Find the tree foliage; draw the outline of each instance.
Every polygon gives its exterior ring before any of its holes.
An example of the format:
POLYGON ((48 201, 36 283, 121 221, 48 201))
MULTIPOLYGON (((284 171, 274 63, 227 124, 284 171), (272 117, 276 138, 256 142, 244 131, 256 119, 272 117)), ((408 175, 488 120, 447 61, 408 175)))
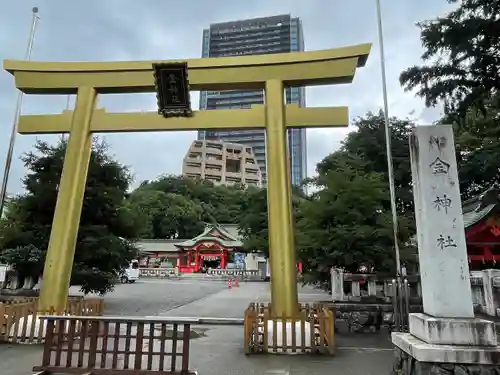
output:
MULTIPOLYGON (((307 197, 301 189, 295 189, 293 196, 297 257, 304 264, 304 282, 328 282, 331 267, 340 267, 356 273, 362 265, 374 272, 395 272, 395 260, 392 218, 390 207, 383 113, 369 113, 355 120, 356 131, 349 134, 344 141, 341 149, 325 157, 317 166, 317 175, 306 182, 318 190, 307 197)), ((399 241, 402 259, 407 265, 416 262, 415 249, 407 244, 414 232, 412 184, 408 140, 413 123, 406 119, 390 118, 392 145, 399 218, 399 241)), ((239 224, 247 250, 260 249, 266 253, 274 251, 268 247, 267 195, 265 189, 248 195, 239 224)))
MULTIPOLYGON (((240 233, 243 238, 244 247, 248 252, 261 251, 265 256, 269 256, 269 238, 267 194, 267 189, 251 189, 247 191, 246 198, 241 208, 242 214, 238 223, 240 233)), ((306 198, 302 189, 294 186, 292 189, 292 204, 294 223, 300 216, 300 204, 306 198)))
MULTIPOLYGON (((89 167, 71 280, 72 284, 81 285, 83 291, 87 293, 94 292, 103 294, 112 289, 116 274, 133 259, 137 257, 137 250, 131 241, 135 239, 137 234, 130 211, 123 206, 124 201, 131 177, 127 169, 107 154, 107 145, 102 142, 94 142, 89 167)), ((27 193, 17 197, 9 203, 5 217, 1 221, 0 248, 2 260, 12 265, 22 278, 29 277, 36 279, 41 276, 50 234, 66 145, 63 140, 54 146, 40 140, 35 147, 35 151, 26 154, 21 158, 29 172, 23 181, 27 193)))
POLYGON ((185 238, 191 238, 203 231, 204 227, 202 218, 203 210, 201 205, 181 195, 172 193, 167 193, 157 190, 140 190, 132 194, 127 204, 130 209, 134 214, 139 225, 141 237, 146 238, 160 238, 164 239, 185 238))
MULTIPOLYGON (((319 190, 308 199, 303 201, 300 207, 300 219, 297 226, 299 257, 304 264, 305 282, 329 282, 330 267, 339 267, 351 272, 358 272, 363 265, 371 272, 395 272, 394 242, 391 212, 387 208, 389 204, 389 196, 387 182, 383 174, 372 172, 366 172, 366 163, 358 164, 360 159, 354 158, 344 150, 329 156, 318 165, 318 175, 312 180, 319 190), (325 171, 324 165, 333 161, 339 164, 339 169, 333 164, 325 171)), ((409 248, 404 246, 412 233, 410 220, 403 216, 399 220, 399 235, 403 257, 406 262, 415 261, 409 248)))
POLYGON ((421 39, 424 50, 422 59, 429 64, 421 66, 414 66, 402 72, 400 79, 403 86, 408 90, 416 89, 417 95, 424 98, 428 106, 433 106, 441 102, 445 104, 446 113, 464 116, 471 108, 484 109, 485 101, 496 95, 500 87, 500 73, 498 68, 500 64, 500 20, 498 16, 500 12, 500 3, 496 0, 448 0, 449 3, 459 3, 458 8, 444 16, 431 21, 420 22, 421 39))
POLYGON ((136 190, 131 193, 126 205, 134 213, 142 238, 170 239, 177 238, 190 238, 194 237, 202 232, 206 223, 237 224, 242 213, 242 207, 252 189, 246 190, 241 185, 229 186, 216 186, 207 180, 195 180, 178 176, 163 176, 155 180, 142 182, 136 190))
MULTIPOLYGON (((367 173, 376 173, 381 174, 380 178, 388 183, 388 172, 385 133, 385 118, 382 112, 375 113, 369 112, 364 116, 356 118, 353 122, 356 131, 349 133, 344 141, 340 150, 329 155, 320 162, 317 167, 317 172, 321 175, 333 170, 355 170, 367 173)), ((392 117, 389 121, 391 129, 391 145, 398 212, 412 215, 413 209, 413 198, 411 190, 412 181, 411 174, 408 137, 414 124, 409 120, 392 117)), ((388 204, 387 200, 384 204, 388 204)))
POLYGON ((242 236, 245 249, 250 252, 255 251, 262 251, 267 257, 269 254, 268 220, 267 201, 267 189, 257 189, 250 192, 244 201, 241 209, 245 214, 240 216, 239 227, 240 235, 242 236))
POLYGON ((432 106, 442 103, 445 109, 445 116, 440 122, 455 125, 455 132, 462 198, 466 199, 481 193, 494 184, 500 184, 500 128, 499 124, 500 106, 500 17, 500 3, 496 0, 449 0, 450 3, 457 3, 457 9, 437 19, 419 23, 424 53, 422 57, 426 64, 409 68, 401 74, 400 81, 407 90, 416 90, 417 95, 425 99, 427 105, 432 106))

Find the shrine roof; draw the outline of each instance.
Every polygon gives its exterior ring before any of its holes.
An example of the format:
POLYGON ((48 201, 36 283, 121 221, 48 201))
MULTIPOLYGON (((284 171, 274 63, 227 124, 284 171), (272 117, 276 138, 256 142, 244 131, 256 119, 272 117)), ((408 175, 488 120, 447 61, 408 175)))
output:
POLYGON ((500 207, 500 191, 496 188, 490 188, 482 194, 478 196, 463 202, 462 206, 464 225, 465 229, 466 229, 480 222, 491 214, 497 212, 500 207))
POLYGON ((182 242, 175 244, 176 247, 194 247, 197 243, 205 241, 215 241, 225 247, 243 247, 243 243, 234 235, 232 234, 221 225, 217 224, 212 224, 207 226, 204 232, 190 240, 186 240, 182 242))

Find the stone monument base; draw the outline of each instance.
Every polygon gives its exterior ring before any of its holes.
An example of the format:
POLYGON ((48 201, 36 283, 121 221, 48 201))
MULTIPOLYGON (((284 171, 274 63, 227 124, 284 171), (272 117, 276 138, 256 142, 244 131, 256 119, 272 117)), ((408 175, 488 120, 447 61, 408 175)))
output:
POLYGON ((497 338, 494 323, 485 319, 439 318, 420 313, 409 315, 409 333, 392 332, 392 341, 395 346, 393 374, 402 375, 446 374, 452 375, 456 374, 465 375, 500 375, 500 348, 497 344, 497 338))
POLYGON ((394 355, 393 374, 396 375, 496 375, 500 374, 500 370, 498 365, 478 364, 472 364, 454 363, 448 362, 444 363, 434 362, 424 362, 416 359, 406 352, 395 346, 394 351, 394 355))
POLYGON ((485 319, 469 318, 449 318, 435 317, 422 313, 413 313, 409 315, 409 330, 411 334, 426 343, 441 345, 479 346, 496 347, 497 343, 496 331, 494 322, 485 319))

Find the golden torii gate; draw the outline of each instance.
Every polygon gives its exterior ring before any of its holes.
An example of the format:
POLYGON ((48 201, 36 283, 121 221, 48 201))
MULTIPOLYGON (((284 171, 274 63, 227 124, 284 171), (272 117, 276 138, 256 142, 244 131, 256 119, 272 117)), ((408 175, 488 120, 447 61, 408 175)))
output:
MULTIPOLYGON (((16 87, 26 94, 77 94, 75 109, 61 114, 20 116, 19 134, 69 133, 68 141, 43 276, 39 309, 43 312, 52 308, 61 313, 66 305, 92 143, 92 133, 117 132, 165 131, 208 129, 246 129, 265 128, 268 178, 268 205, 272 311, 274 317, 294 317, 298 312, 295 246, 292 214, 290 169, 287 154, 286 128, 303 127, 335 127, 348 125, 348 107, 316 108, 301 108, 297 105, 285 105, 284 87, 297 86, 351 83, 357 67, 364 66, 371 48, 371 43, 342 48, 304 52, 234 57, 186 59, 190 90, 265 90, 265 105, 254 105, 251 109, 195 111, 188 117, 165 118, 156 113, 109 113, 95 108, 97 94, 155 92, 154 62, 100 62, 94 63, 60 62, 4 61, 4 68, 14 76, 16 87)), ((170 60, 160 63, 175 63, 170 60)))

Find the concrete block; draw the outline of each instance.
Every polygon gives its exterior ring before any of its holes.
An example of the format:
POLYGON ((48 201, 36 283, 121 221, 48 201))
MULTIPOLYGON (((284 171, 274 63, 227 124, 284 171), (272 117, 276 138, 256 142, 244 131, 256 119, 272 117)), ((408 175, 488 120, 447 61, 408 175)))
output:
POLYGON ((497 339, 495 326, 494 322, 482 319, 472 318, 437 318, 421 313, 413 313, 409 315, 409 332, 421 340, 429 344, 448 345, 497 346, 497 339))
POLYGON ((487 365, 500 365, 500 347, 477 346, 439 345, 427 343, 409 333, 392 332, 392 343, 397 347, 418 361, 422 362, 437 363, 453 363, 464 364, 487 365))

